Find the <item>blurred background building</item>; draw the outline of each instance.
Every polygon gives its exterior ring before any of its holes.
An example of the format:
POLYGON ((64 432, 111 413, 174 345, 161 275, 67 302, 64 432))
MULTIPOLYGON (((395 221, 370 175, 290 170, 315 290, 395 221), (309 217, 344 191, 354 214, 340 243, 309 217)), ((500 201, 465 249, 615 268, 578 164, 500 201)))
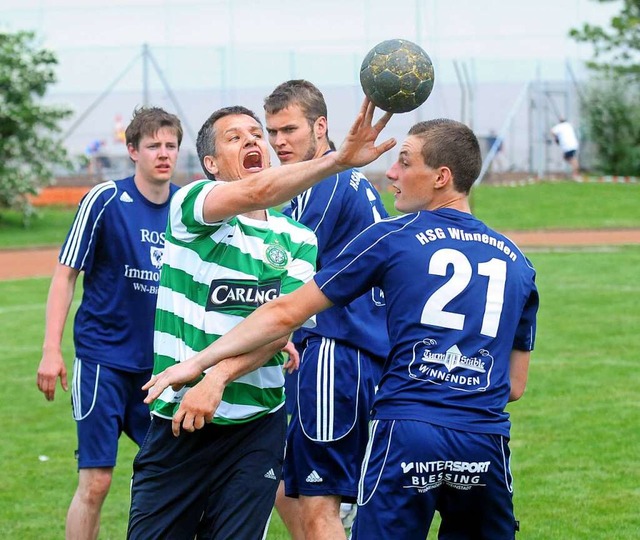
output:
MULTIPOLYGON (((185 130, 178 181, 182 183, 202 175, 194 147, 198 128, 215 108, 242 103, 263 117, 262 100, 278 83, 291 78, 307 78, 322 89, 329 107, 330 136, 337 144, 342 140, 362 101, 358 70, 365 55, 377 42, 398 37, 416 42, 429 53, 435 68, 435 87, 428 101, 415 111, 394 117, 384 134, 401 140, 414 122, 436 117, 451 117, 472 126, 490 157, 501 147, 493 164, 486 161, 482 179, 500 176, 543 176, 565 170, 561 152, 552 143, 548 129, 562 116, 568 118, 580 132, 580 97, 589 76, 584 64, 593 51, 568 37, 569 30, 586 22, 603 25, 620 9, 619 2, 600 3, 593 0, 393 0, 242 0, 3 0, 0 6, 0 31, 32 30, 59 58, 58 81, 46 98, 48 102, 65 104, 75 112, 63 125, 65 143, 78 166, 75 171, 60 171, 60 177, 84 175, 92 181, 123 176, 131 171, 122 134, 135 107, 155 104, 181 116, 185 130)), ((380 178, 396 156, 392 151, 367 168, 368 174, 380 178)), ((588 145, 581 162, 588 167, 588 145)))

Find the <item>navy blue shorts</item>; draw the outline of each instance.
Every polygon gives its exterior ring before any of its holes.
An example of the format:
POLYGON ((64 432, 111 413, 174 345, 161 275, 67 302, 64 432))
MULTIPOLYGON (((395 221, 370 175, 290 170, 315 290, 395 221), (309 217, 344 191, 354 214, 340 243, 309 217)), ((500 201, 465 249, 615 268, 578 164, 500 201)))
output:
POLYGON ((369 434, 369 420, 371 408, 382 369, 382 359, 375 360, 366 353, 330 338, 309 338, 300 352, 301 358, 294 410, 287 432, 287 449, 284 468, 285 492, 289 497, 336 495, 341 496, 345 502, 355 502, 361 463, 365 453, 369 434))
POLYGON ((394 537, 406 540, 424 540, 428 533, 435 511, 440 513, 442 519, 438 539, 485 538, 495 540, 514 540, 516 529, 512 499, 512 479, 509 466, 510 453, 507 439, 498 435, 463 432, 437 426, 424 422, 406 420, 372 421, 371 439, 363 466, 358 499, 358 510, 352 532, 352 540, 387 540, 391 531, 394 537))
POLYGON ((297 392, 298 378, 299 370, 296 370, 291 373, 287 371, 284 372, 285 381, 284 385, 285 393, 285 398, 286 410, 288 415, 293 415, 295 411, 295 404, 297 400, 297 392))
POLYGON ((140 389, 151 378, 151 372, 135 373, 122 371, 76 358, 74 362, 72 382, 72 409, 77 428, 78 447, 76 452, 79 469, 88 468, 115 467, 116 462, 119 437, 123 431, 135 442, 140 445, 144 439, 150 424, 149 406, 143 403, 146 393, 140 389))
POLYGON ((277 411, 247 423, 232 425, 208 424, 193 433, 182 432, 178 438, 174 437, 171 430, 171 421, 154 416, 147 436, 134 461, 128 534, 126 538, 139 540, 160 539, 206 539, 261 540, 268 524, 281 475, 286 425, 286 413, 283 406, 277 411))

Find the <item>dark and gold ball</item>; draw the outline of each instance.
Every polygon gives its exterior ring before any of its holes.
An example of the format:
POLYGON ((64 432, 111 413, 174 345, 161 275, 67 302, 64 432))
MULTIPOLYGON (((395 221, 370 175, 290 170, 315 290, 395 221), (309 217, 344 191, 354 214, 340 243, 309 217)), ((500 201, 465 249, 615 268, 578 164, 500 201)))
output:
POLYGON ((430 58, 424 50, 414 43, 401 39, 395 39, 380 42, 364 58, 360 71, 360 82, 366 96, 379 108, 389 112, 398 113, 408 112, 415 109, 425 102, 431 93, 434 83, 434 69, 430 58))

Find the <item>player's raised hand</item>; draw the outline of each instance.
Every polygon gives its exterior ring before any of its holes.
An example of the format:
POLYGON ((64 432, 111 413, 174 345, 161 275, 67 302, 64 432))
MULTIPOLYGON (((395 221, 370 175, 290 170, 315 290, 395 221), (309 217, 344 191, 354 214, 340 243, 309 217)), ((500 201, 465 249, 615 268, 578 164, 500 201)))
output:
POLYGON ((336 161, 342 168, 360 167, 369 164, 385 152, 394 147, 396 143, 395 139, 391 138, 376 146, 375 141, 392 116, 392 113, 387 112, 372 126, 373 117, 376 107, 369 99, 365 98, 359 113, 348 134, 336 154, 336 161))
POLYGON ((194 360, 188 360, 179 363, 168 368, 159 374, 152 376, 150 380, 142 387, 142 390, 148 390, 148 394, 144 401, 145 403, 149 404, 159 397, 166 388, 171 386, 174 391, 178 391, 186 384, 197 379, 203 373, 201 368, 194 360))

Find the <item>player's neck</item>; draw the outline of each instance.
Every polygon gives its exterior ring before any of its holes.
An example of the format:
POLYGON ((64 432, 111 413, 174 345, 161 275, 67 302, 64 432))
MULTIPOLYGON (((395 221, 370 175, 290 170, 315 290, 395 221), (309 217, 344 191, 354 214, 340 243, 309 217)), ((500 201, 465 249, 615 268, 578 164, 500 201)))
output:
POLYGON ((331 150, 330 146, 329 146, 328 142, 323 141, 322 143, 318 144, 315 154, 314 153, 313 159, 315 159, 321 157, 331 150))
POLYGON ((136 174, 134 177, 134 181, 139 192, 149 201, 155 204, 163 204, 168 200, 170 193, 170 180, 162 181, 152 181, 136 174))
POLYGON ((446 196, 448 197, 439 201, 435 201, 426 209, 433 211, 445 208, 455 209, 461 212, 472 213, 467 195, 457 193, 446 196))

